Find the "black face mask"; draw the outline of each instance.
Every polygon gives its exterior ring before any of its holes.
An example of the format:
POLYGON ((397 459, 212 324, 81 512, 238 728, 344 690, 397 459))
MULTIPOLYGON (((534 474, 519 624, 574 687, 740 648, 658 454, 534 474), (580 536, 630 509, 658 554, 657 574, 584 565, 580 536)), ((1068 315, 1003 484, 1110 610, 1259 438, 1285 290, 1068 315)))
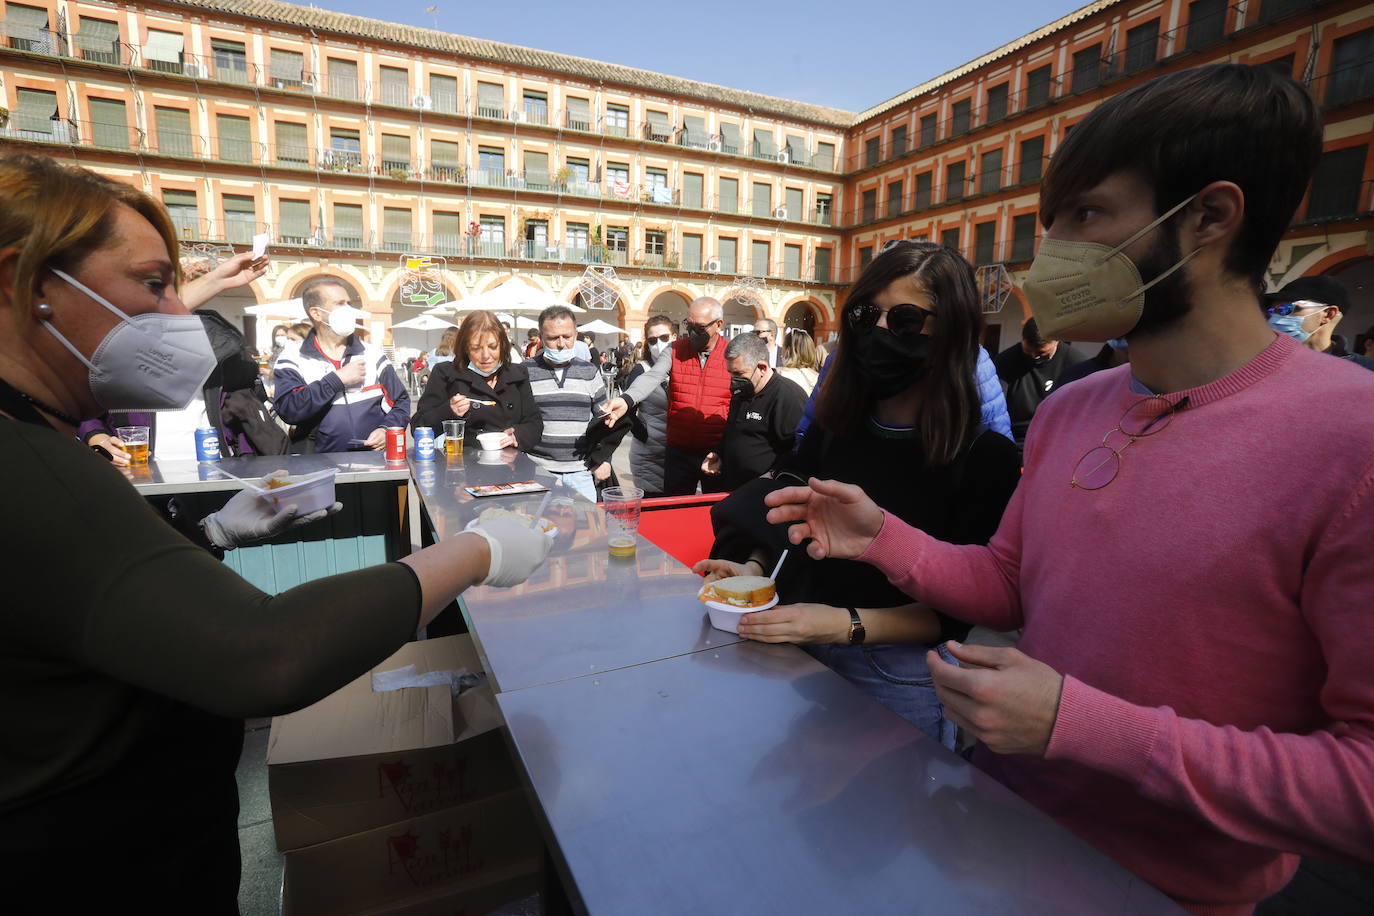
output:
POLYGON ((694 350, 699 353, 704 352, 710 344, 710 336, 708 328, 700 328, 690 325, 687 329, 687 335, 690 343, 694 350))
POLYGON ((732 377, 730 381, 730 389, 732 397, 746 397, 750 396, 755 392, 752 384, 748 379, 736 377, 732 377))
POLYGON ((925 377, 929 370, 930 337, 922 334, 899 336, 884 328, 875 326, 855 332, 855 353, 858 369, 864 375, 877 399, 881 400, 897 395, 925 377))

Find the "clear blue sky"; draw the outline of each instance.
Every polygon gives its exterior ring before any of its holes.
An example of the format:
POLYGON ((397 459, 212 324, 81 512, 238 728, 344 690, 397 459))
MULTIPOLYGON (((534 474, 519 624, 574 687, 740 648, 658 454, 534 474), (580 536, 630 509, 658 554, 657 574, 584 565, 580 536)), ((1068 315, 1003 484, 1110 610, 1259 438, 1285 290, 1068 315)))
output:
POLYGON ((425 7, 437 4, 437 27, 445 31, 595 59, 852 111, 861 111, 1083 6, 1074 0, 907 0, 839 0, 823 4, 810 0, 789 3, 710 0, 677 4, 614 0, 577 4, 399 0, 387 4, 361 0, 314 0, 317 7, 430 28, 435 21, 425 7))

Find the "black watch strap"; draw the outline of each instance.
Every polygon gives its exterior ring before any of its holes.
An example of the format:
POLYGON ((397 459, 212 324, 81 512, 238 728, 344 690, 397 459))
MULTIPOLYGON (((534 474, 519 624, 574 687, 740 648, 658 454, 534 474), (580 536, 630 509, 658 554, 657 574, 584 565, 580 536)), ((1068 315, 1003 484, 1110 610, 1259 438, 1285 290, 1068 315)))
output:
POLYGON ((850 622, 849 645, 858 645, 864 642, 866 635, 866 631, 859 615, 855 608, 849 607, 850 622))

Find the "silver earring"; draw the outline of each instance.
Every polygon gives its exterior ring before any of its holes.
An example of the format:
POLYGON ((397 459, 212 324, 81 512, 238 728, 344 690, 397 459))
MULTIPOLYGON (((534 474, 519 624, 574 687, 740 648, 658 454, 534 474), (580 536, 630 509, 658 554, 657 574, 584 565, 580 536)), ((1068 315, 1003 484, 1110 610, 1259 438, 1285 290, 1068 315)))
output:
POLYGON ((35 307, 35 311, 39 318, 45 320, 50 319, 53 315, 53 309, 48 303, 38 303, 35 307))

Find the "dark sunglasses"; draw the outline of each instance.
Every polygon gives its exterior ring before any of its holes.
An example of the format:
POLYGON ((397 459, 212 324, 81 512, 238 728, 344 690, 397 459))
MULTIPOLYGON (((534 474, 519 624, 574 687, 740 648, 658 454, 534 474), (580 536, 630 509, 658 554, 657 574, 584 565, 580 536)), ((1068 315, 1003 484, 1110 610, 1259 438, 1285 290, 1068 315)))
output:
MULTIPOLYGON (((927 320, 933 317, 935 313, 911 304, 901 304, 887 311, 887 328, 898 336, 921 333, 927 320)), ((862 329, 874 327, 883 311, 871 302, 861 302, 850 306, 846 311, 846 319, 853 328, 862 329)))
POLYGON ((693 330, 706 331, 720 320, 716 320, 703 324, 699 325, 689 321, 685 321, 684 324, 685 329, 689 332, 693 330))
POLYGON ((647 341, 651 343, 656 341, 662 343, 667 343, 672 339, 672 335, 669 333, 648 337, 647 341))

